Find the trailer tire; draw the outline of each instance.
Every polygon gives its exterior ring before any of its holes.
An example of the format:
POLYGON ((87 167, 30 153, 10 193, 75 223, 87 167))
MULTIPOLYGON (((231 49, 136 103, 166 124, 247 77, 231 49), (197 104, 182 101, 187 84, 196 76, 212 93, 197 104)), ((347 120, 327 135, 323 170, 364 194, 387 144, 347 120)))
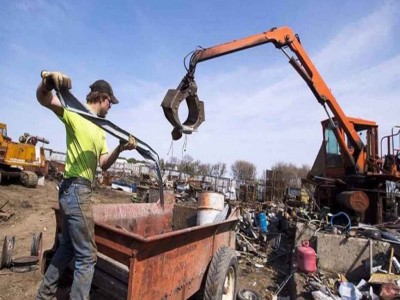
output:
POLYGON ((251 289, 246 288, 242 288, 242 289, 238 291, 237 298, 237 300, 261 300, 261 297, 259 293, 251 289))
POLYGON ((216 252, 211 261, 207 275, 204 293, 204 299, 207 300, 233 300, 236 298, 237 286, 237 277, 238 263, 235 251, 227 246, 223 246, 216 252))

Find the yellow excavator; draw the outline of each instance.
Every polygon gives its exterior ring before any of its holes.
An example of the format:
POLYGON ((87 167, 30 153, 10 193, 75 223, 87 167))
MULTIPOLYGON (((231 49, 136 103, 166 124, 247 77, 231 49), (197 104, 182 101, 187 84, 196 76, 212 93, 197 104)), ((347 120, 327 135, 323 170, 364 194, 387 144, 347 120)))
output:
POLYGON ((7 134, 7 125, 3 123, 0 123, 0 184, 3 179, 18 178, 23 186, 32 188, 36 187, 38 183, 38 174, 43 174, 45 169, 45 162, 44 147, 40 147, 38 152, 35 145, 39 142, 46 144, 50 142, 44 138, 25 133, 19 138, 19 142, 14 142, 7 134))

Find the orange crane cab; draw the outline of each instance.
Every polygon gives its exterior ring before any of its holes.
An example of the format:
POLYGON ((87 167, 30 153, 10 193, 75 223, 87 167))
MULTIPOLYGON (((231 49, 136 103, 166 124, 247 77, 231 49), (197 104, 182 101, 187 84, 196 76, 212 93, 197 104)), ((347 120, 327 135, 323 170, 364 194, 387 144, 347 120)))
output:
MULTIPOLYGON (((357 165, 363 167, 356 169, 348 169, 342 157, 341 148, 333 132, 337 128, 342 138, 347 142, 347 138, 343 130, 337 125, 335 118, 322 121, 323 139, 320 150, 309 174, 310 179, 316 184, 315 196, 320 204, 331 207, 333 211, 343 210, 343 207, 360 214, 363 221, 373 223, 383 223, 385 214, 391 209, 396 207, 393 202, 399 201, 398 196, 400 161, 398 157, 399 150, 395 150, 395 156, 388 147, 388 152, 381 159, 379 152, 378 125, 372 121, 348 117, 350 123, 362 140, 364 147, 363 155, 358 158, 357 165)), ((396 135, 391 135, 385 138, 393 142, 396 135)), ((348 148, 351 154, 353 150, 349 143, 348 148)))
POLYGON ((179 139, 183 133, 192 133, 205 120, 204 111, 204 103, 197 98, 197 86, 194 79, 197 64, 218 57, 264 44, 271 43, 287 57, 290 63, 306 83, 317 100, 322 105, 328 116, 327 120, 322 122, 324 139, 319 153, 310 174, 310 178, 316 186, 316 199, 319 205, 329 205, 333 211, 347 211, 362 221, 375 224, 382 222, 389 203, 395 192, 399 190, 400 174, 399 152, 400 147, 395 148, 394 141, 398 134, 393 132, 379 141, 378 136, 378 126, 375 122, 347 117, 302 46, 299 36, 288 27, 280 27, 258 34, 211 47, 193 51, 187 71, 177 88, 168 91, 161 105, 168 120, 174 127, 172 134, 173 139, 179 139), (188 119, 181 124, 178 114, 179 105, 185 99, 188 107, 188 119), (382 145, 385 141, 387 145, 387 154, 382 153, 382 145), (381 156, 379 156, 379 146, 381 151, 381 156))
POLYGON ((363 174, 365 175, 370 173, 379 174, 380 170, 378 156, 378 126, 375 122, 362 119, 347 117, 351 125, 360 137, 364 145, 362 155, 359 155, 356 164, 357 168, 352 168, 345 164, 345 161, 342 157, 342 150, 336 137, 335 132, 337 130, 341 138, 345 141, 348 150, 351 155, 354 155, 354 149, 348 141, 345 132, 336 121, 336 118, 328 119, 321 122, 323 133, 323 141, 322 145, 311 172, 312 175, 317 176, 321 176, 333 178, 341 178, 349 174, 358 175, 363 174))
POLYGON ((0 182, 6 178, 19 178, 23 185, 29 187, 36 187, 38 182, 38 178, 37 174, 43 173, 45 166, 45 162, 44 147, 39 147, 39 153, 37 153, 36 146, 37 142, 49 143, 46 139, 36 136, 32 136, 26 133, 19 138, 19 142, 13 142, 11 138, 7 134, 7 125, 3 123, 0 123, 0 182))

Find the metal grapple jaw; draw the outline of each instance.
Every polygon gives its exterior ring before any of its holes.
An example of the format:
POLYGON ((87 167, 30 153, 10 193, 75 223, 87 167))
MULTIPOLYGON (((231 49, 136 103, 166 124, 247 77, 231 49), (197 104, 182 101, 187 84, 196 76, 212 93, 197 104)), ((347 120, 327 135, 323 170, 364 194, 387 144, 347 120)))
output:
POLYGON ((182 136, 183 133, 190 134, 198 128, 205 119, 204 108, 204 102, 199 100, 197 93, 197 86, 192 75, 187 74, 182 80, 177 89, 169 89, 166 94, 161 104, 165 116, 174 128, 171 133, 173 140, 179 140, 182 136), (180 122, 178 112, 180 104, 184 100, 186 100, 188 111, 188 118, 182 123, 180 122))

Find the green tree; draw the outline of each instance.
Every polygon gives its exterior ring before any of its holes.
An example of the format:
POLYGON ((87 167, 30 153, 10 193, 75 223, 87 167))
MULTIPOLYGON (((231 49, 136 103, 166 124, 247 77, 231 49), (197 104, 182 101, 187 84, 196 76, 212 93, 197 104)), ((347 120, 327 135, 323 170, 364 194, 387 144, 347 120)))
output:
POLYGON ((131 158, 127 159, 128 164, 129 163, 133 163, 133 164, 137 163, 137 160, 134 158, 131 158))

